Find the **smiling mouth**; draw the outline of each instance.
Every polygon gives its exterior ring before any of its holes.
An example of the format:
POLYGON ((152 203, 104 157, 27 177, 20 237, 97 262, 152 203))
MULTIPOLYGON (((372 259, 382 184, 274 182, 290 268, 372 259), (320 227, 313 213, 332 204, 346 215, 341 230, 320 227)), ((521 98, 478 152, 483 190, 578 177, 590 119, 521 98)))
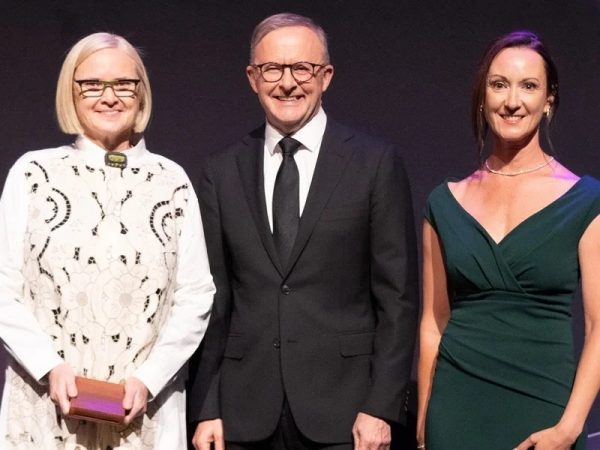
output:
POLYGON ((279 96, 275 97, 278 101, 287 102, 294 102, 298 101, 302 99, 302 96, 279 96))
POLYGON ((516 115, 500 114, 503 120, 513 123, 515 123, 519 121, 525 117, 522 115, 516 115))

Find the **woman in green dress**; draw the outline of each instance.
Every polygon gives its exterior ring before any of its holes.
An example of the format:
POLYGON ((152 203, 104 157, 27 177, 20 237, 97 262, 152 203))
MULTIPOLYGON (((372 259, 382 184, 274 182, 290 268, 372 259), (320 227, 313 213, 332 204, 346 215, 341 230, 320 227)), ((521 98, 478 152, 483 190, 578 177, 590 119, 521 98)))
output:
POLYGON ((542 149, 539 135, 555 115, 559 101, 557 70, 546 49, 535 33, 519 31, 499 37, 488 49, 479 65, 473 95, 473 122, 481 153, 488 133, 492 150, 479 169, 463 180, 448 181, 437 187, 429 197, 423 229, 423 310, 420 330, 418 444, 429 450, 556 450, 585 448, 584 422, 600 387, 600 255, 600 182, 591 177, 575 175, 542 149), (581 280, 585 321, 585 342, 579 362, 575 361, 571 328, 571 300, 581 280))

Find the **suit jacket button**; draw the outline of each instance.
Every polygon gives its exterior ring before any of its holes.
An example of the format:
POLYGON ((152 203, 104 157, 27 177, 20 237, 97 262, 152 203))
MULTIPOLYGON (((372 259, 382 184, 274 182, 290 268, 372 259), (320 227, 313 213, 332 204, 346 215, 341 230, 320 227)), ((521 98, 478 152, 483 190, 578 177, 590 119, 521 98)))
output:
POLYGON ((281 292, 285 295, 289 295, 290 294, 292 290, 291 289, 288 285, 284 284, 281 288, 281 292))
POLYGON ((273 346, 276 348, 280 348, 280 340, 278 339, 273 339, 273 346))

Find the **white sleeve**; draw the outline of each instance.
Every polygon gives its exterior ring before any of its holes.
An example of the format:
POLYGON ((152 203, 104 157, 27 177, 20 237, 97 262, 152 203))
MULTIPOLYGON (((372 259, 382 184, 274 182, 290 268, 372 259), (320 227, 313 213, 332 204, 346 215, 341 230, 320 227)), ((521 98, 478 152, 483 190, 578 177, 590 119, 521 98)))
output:
POLYGON ((145 362, 135 371, 134 376, 141 380, 153 396, 156 396, 185 363, 197 348, 207 328, 211 310, 215 288, 210 271, 203 229, 197 197, 188 179, 190 192, 177 248, 177 265, 171 310, 160 332, 158 339, 145 362))
POLYGON ((26 185, 22 162, 22 158, 11 169, 7 177, 0 202, 0 335, 7 349, 35 379, 39 380, 53 368, 63 362, 55 350, 51 338, 42 329, 32 312, 23 303, 24 278, 22 272, 24 256, 24 243, 28 212, 26 185))

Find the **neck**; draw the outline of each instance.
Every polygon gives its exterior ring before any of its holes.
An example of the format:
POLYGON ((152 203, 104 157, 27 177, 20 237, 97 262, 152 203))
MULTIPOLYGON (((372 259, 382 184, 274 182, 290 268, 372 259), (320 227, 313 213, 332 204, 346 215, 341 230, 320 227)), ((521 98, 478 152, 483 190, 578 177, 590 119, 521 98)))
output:
POLYGON ((524 141, 516 142, 509 142, 498 138, 494 139, 492 150, 491 154, 487 160, 491 167, 499 170, 514 171, 526 169, 537 164, 542 163, 547 156, 540 145, 537 131, 533 136, 524 141))
POLYGON ((321 104, 319 103, 316 108, 312 111, 310 115, 306 120, 291 127, 287 127, 283 124, 279 125, 269 120, 267 115, 267 122, 284 136, 290 136, 298 131, 307 125, 317 115, 321 108, 321 104))

